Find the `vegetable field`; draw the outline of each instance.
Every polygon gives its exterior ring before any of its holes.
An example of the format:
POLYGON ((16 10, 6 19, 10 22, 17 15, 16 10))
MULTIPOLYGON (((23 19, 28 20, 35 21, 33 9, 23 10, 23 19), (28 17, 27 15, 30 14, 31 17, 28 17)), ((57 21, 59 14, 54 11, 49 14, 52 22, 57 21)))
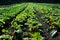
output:
POLYGON ((37 3, 22 3, 20 4, 14 5, 4 8, 6 7, 2 7, 2 9, 0 6, 0 40, 60 40, 60 6, 57 4, 51 4, 37 3))

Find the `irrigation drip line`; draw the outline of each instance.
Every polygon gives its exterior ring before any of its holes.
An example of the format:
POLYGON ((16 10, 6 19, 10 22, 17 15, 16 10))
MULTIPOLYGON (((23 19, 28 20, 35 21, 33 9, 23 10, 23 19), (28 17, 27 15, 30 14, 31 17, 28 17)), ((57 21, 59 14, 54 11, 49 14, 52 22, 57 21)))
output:
POLYGON ((51 36, 46 30, 49 29, 49 26, 46 22, 45 24, 45 20, 42 18, 40 17, 43 15, 37 12, 35 12, 36 15, 40 23, 44 24, 43 25, 42 28, 43 26, 42 30, 43 28, 42 32, 43 30, 43 35, 45 38, 45 40, 53 40, 51 36))

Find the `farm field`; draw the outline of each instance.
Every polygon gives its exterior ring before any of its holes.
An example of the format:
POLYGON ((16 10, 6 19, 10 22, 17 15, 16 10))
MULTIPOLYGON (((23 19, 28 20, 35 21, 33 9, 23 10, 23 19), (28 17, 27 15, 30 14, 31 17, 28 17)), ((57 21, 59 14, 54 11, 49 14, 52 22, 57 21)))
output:
POLYGON ((14 5, 7 7, 0 7, 0 40, 60 40, 60 5, 59 7, 60 4, 54 4, 40 3, 22 3, 20 4, 14 5))

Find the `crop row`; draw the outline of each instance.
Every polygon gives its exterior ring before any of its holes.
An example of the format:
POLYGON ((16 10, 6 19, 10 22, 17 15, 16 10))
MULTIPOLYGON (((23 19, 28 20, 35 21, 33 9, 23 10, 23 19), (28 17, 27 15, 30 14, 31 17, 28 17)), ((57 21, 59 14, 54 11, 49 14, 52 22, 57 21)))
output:
MULTIPOLYGON (((0 9, 0 30, 1 31, 0 34, 1 35, 0 38, 1 40, 5 39, 5 40, 20 40, 21 39, 21 40, 26 40, 24 38, 33 38, 34 40, 43 40, 46 39, 47 36, 46 37, 45 36, 43 36, 43 34, 49 33, 51 37, 54 38, 54 35, 56 38, 57 36, 55 36, 57 32, 57 33, 60 32, 59 28, 60 29, 60 9, 59 6, 54 6, 54 5, 45 5, 43 4, 42 6, 41 4, 37 4, 37 3, 24 3, 19 5, 19 6, 16 5, 16 6, 11 6, 12 7, 6 8, 6 9, 0 9), (45 28, 46 30, 42 29, 45 28), (36 15, 37 13, 38 15, 36 15), (47 28, 45 28, 47 26, 47 28), (44 33, 46 31, 46 33, 44 33), (47 24, 47 25, 44 25, 47 24), (44 24, 44 23, 46 23, 44 24), (42 33, 42 32, 44 32, 42 33), (7 36, 5 37, 5 36, 7 36), (38 16, 38 17, 37 16, 38 16), (48 25, 48 26, 47 25, 48 25), (44 37, 45 37, 45 38, 44 37)), ((58 37, 59 38, 60 36, 58 37)), ((58 34, 59 35, 59 34, 58 34)), ((49 39, 48 40, 49 40, 49 39)))
MULTIPOLYGON (((44 5, 39 4, 35 4, 34 7, 35 11, 41 14, 42 16, 38 18, 41 18, 45 20, 44 22, 48 24, 49 26, 48 25, 48 30, 44 30, 48 32, 49 32, 52 37, 56 37, 58 38, 60 37, 54 36, 57 32, 58 36, 60 31, 59 28, 60 30, 60 10, 59 6, 57 6, 51 5, 53 6, 49 5, 46 5, 42 4, 44 5)), ((39 16, 39 15, 38 14, 38 16, 39 16)))
POLYGON ((1 37, 0 38, 3 38, 1 40, 3 40, 4 37, 5 40, 7 40, 5 39, 10 40, 12 40, 12 36, 11 35, 11 39, 9 37, 9 36, 11 33, 12 32, 8 30, 12 30, 10 28, 10 23, 13 19, 13 18, 17 17, 15 16, 17 15, 24 10, 27 6, 28 5, 24 3, 16 6, 12 6, 5 9, 0 9, 0 33, 1 37), (8 35, 3 35, 5 34, 10 34, 8 35), (10 39, 6 39, 8 38, 9 38, 10 39), (5 38, 5 36, 6 36, 6 37, 5 38))
MULTIPOLYGON (((35 14, 34 15, 34 10, 32 6, 32 4, 29 4, 28 6, 24 11, 17 15, 15 19, 17 20, 14 20, 11 22, 12 26, 10 26, 16 30, 16 31, 19 30, 21 34, 19 35, 24 38, 29 37, 30 38, 34 38, 34 40, 42 40, 42 36, 40 34, 39 29, 42 25, 38 20, 35 14)), ((18 40, 19 40, 19 39, 18 38, 18 40)))

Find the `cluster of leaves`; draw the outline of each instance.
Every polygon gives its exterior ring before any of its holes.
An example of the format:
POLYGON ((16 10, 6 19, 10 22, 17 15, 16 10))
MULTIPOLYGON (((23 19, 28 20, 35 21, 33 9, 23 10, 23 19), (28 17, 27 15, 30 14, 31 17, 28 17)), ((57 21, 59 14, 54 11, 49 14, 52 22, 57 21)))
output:
POLYGON ((12 40, 12 37, 9 35, 1 35, 0 38, 0 40, 12 40))

